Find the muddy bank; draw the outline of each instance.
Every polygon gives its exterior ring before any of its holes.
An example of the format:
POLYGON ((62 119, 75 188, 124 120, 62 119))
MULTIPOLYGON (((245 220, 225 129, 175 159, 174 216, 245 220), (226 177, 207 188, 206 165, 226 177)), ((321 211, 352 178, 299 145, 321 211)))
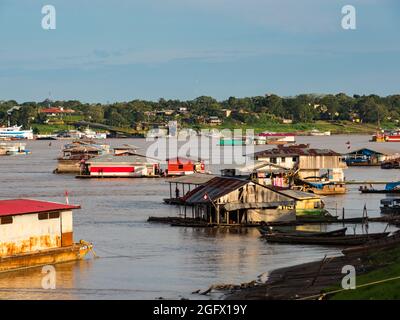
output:
POLYGON ((327 298, 322 294, 330 288, 335 287, 340 287, 343 278, 346 274, 341 272, 344 266, 350 265, 355 267, 357 276, 382 268, 393 262, 399 253, 399 239, 396 235, 396 239, 392 239, 389 243, 383 244, 384 242, 377 243, 368 248, 374 250, 364 250, 369 246, 359 247, 359 251, 354 251, 346 255, 331 257, 325 257, 322 260, 298 265, 290 267, 278 269, 270 273, 268 279, 265 283, 258 283, 250 287, 237 290, 233 290, 224 297, 228 300, 281 300, 304 299, 312 299, 327 298))

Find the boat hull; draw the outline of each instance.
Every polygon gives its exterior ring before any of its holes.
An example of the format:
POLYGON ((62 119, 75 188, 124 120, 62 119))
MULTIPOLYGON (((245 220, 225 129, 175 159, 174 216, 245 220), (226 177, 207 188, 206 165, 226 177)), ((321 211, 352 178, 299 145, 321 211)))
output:
POLYGON ((345 194, 347 191, 347 189, 343 187, 337 187, 333 188, 322 188, 324 189, 313 188, 311 189, 314 194, 321 195, 336 195, 345 194))
POLYGON ((322 245, 345 246, 351 246, 364 244, 372 240, 376 240, 386 238, 390 233, 379 233, 381 234, 357 235, 351 235, 340 237, 308 237, 300 236, 278 235, 265 235, 267 242, 285 243, 292 244, 299 244, 322 245))
POLYGON ((50 265, 67 262, 75 261, 83 259, 88 252, 93 248, 91 244, 78 243, 71 246, 39 251, 31 253, 19 254, 0 258, 0 273, 20 270, 48 265, 50 265))

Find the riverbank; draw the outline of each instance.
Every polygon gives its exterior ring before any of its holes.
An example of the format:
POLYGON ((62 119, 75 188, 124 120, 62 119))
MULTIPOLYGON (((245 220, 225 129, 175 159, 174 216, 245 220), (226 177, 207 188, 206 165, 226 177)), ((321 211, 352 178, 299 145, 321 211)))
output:
MULTIPOLYGON (((364 123, 358 123, 347 121, 317 121, 309 123, 301 123, 285 124, 276 122, 247 124, 238 124, 237 122, 226 121, 222 125, 216 126, 206 126, 208 125, 198 126, 196 125, 190 126, 194 129, 215 129, 219 130, 228 129, 232 130, 235 129, 240 129, 244 130, 249 129, 254 130, 255 134, 266 131, 277 132, 292 132, 301 135, 308 135, 313 130, 317 130, 323 132, 329 131, 332 134, 373 134, 376 130, 376 124, 364 123)), ((60 131, 67 130, 72 130, 76 128, 70 124, 33 124, 32 129, 41 134, 53 134, 60 131)), ((382 127, 389 128, 393 128, 393 124, 386 124, 382 127)))
POLYGON ((398 246, 390 249, 375 250, 371 253, 361 252, 357 254, 329 257, 325 257, 320 261, 302 264, 290 267, 278 269, 270 273, 267 281, 263 284, 249 288, 241 289, 226 295, 226 300, 240 300, 244 299, 255 300, 293 300, 302 299, 311 300, 324 299, 345 300, 368 299, 400 299, 400 250, 398 246), (341 284, 343 277, 347 275, 342 272, 343 266, 354 266, 356 273, 356 290, 343 290, 341 284))
MULTIPOLYGON (((272 123, 257 123, 250 125, 240 125, 227 122, 217 127, 206 127, 204 128, 229 129, 240 129, 244 130, 249 129, 253 129, 257 133, 266 131, 277 132, 292 132, 301 135, 308 135, 313 130, 317 130, 323 132, 329 131, 333 134, 372 134, 376 132, 377 126, 376 124, 364 123, 357 123, 349 121, 316 121, 309 123, 297 123, 287 124, 270 122, 272 123)), ((383 126, 389 128, 393 126, 389 124, 383 126)))

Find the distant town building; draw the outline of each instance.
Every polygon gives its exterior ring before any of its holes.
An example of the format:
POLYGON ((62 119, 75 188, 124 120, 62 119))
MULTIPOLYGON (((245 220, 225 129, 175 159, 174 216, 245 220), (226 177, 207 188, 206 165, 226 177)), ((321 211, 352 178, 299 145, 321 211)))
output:
POLYGON ((207 119, 207 123, 210 125, 221 125, 223 120, 219 119, 219 117, 215 116, 211 116, 207 119))
POLYGON ((69 109, 65 109, 62 107, 52 107, 50 108, 41 109, 40 108, 39 113, 45 114, 49 116, 55 116, 69 114, 75 113, 75 110, 69 109))

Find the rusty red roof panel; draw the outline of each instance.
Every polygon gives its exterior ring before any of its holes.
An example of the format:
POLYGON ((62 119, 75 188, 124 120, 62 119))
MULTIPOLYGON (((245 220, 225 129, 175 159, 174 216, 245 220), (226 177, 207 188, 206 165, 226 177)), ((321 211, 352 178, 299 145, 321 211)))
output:
POLYGON ((12 199, 10 200, 0 200, 0 216, 9 216, 36 213, 54 211, 67 210, 76 209, 80 209, 80 205, 68 205, 60 203, 41 201, 37 200, 25 199, 12 199))

